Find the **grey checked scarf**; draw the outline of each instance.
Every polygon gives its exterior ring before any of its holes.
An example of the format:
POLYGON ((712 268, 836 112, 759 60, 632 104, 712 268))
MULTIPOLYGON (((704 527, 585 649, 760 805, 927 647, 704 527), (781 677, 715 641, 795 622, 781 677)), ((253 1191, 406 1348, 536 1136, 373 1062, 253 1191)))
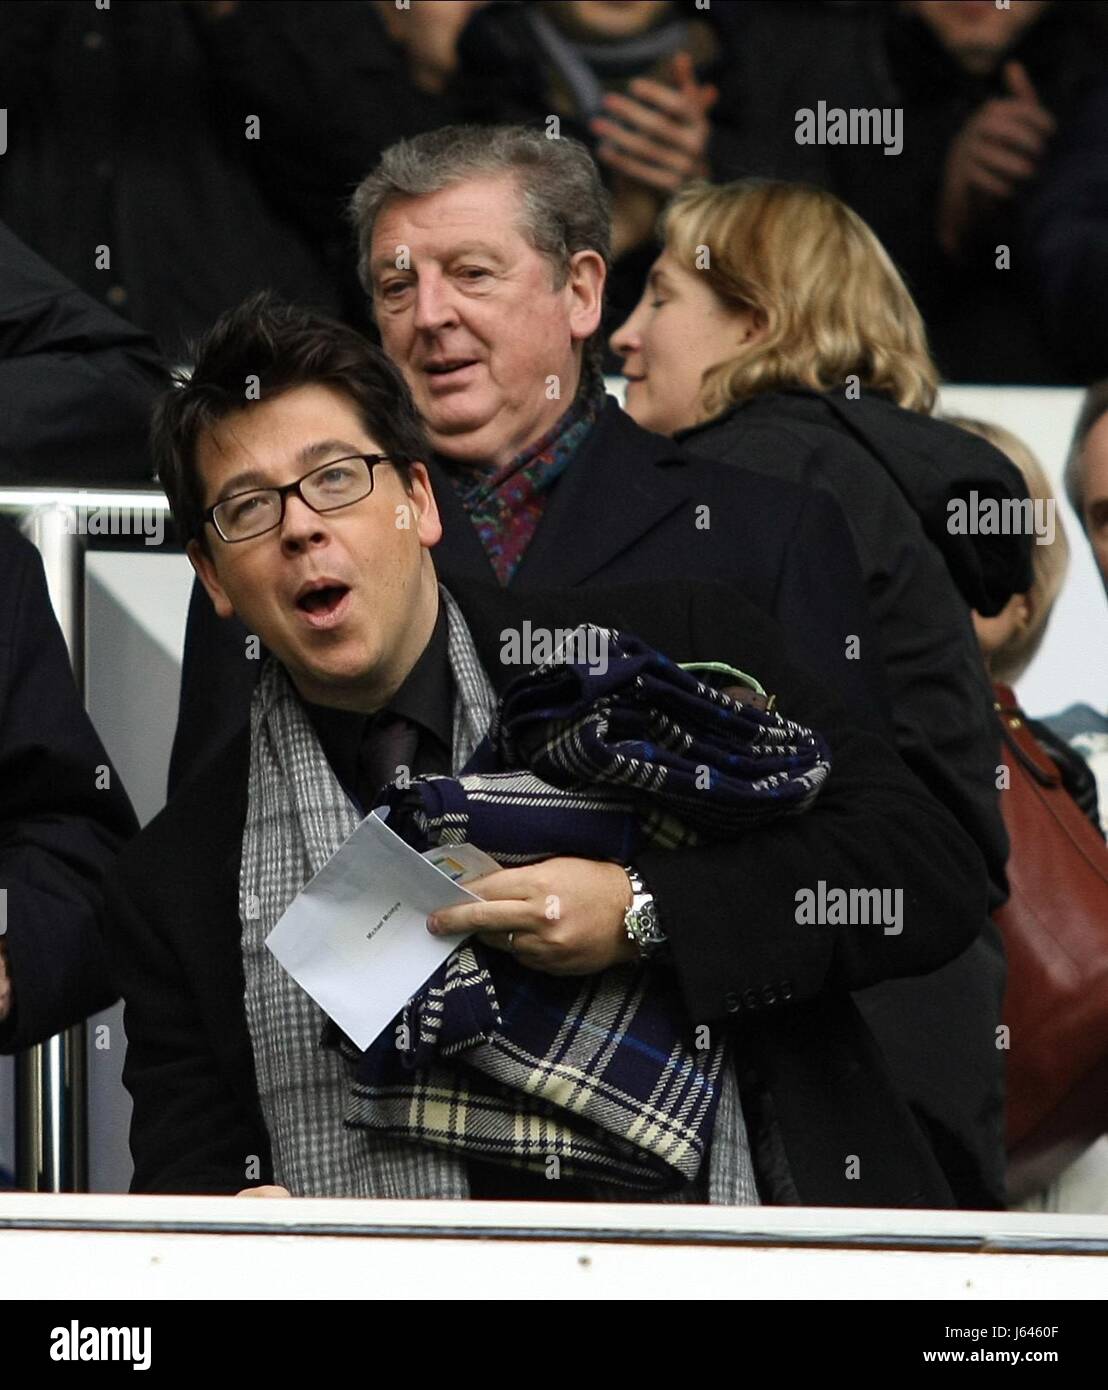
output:
MULTIPOLYGON (((274 1179, 296 1195, 457 1198, 469 1196, 464 1159, 451 1152, 346 1127, 342 1119, 351 1083, 339 1054, 320 1045, 327 1016, 278 964, 263 942, 293 898, 355 829, 359 816, 328 764, 310 722, 283 668, 272 657, 267 663, 252 705, 249 798, 240 869, 240 906, 247 1020, 252 1040, 259 1097, 272 1148, 274 1179)), ((737 1088, 728 1058, 707 1169, 698 1182, 658 1200, 753 1204, 758 1202, 737 1088)), ((490 725, 496 701, 462 615, 447 591, 439 589, 447 611, 449 657, 456 688, 452 758, 457 775, 490 725)), ((641 1194, 598 1185, 596 1195, 606 1200, 641 1200, 641 1194)))

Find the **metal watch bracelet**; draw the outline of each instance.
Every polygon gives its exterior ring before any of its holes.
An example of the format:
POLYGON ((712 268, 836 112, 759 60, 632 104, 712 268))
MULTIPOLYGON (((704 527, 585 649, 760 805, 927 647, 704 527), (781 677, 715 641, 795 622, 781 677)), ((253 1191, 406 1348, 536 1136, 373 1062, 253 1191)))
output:
POLYGON ((632 901, 624 916, 624 925, 628 939, 637 945, 642 959, 649 960, 657 958, 667 944, 667 937, 660 927, 653 896, 646 888, 641 877, 632 866, 623 866, 632 887, 632 901))

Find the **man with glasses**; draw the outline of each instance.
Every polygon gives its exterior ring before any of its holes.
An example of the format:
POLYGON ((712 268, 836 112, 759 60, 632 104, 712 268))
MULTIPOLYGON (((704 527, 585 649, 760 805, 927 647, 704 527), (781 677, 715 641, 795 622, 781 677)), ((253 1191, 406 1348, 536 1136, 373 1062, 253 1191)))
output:
MULTIPOLYGON (((835 771, 809 809, 720 844, 642 850, 631 864, 567 855, 489 874, 474 885, 482 900, 435 915, 445 934, 475 931, 484 947, 513 953, 524 975, 595 977, 600 987, 621 964, 666 973, 670 1027, 685 1034, 701 1021, 728 1052, 705 1172, 657 1200, 944 1206, 952 1197, 925 1141, 887 1078, 848 993, 885 976, 931 971, 964 947, 984 909, 985 873, 974 846, 877 737, 851 729, 823 691, 786 664, 777 627, 738 593, 688 582, 516 597, 493 585, 439 581, 431 554, 443 531, 426 464, 428 445, 402 375, 355 331, 261 297, 224 316, 201 343, 194 373, 160 403, 153 435, 159 470, 193 564, 219 616, 236 615, 267 652, 249 720, 194 774, 125 855, 108 891, 105 920, 125 1009, 135 1191, 390 1197, 596 1198, 589 1185, 528 1166, 344 1125, 348 1078, 342 1058, 324 1043, 327 1019, 269 953, 264 940, 299 888, 397 776, 457 775, 488 727, 497 696, 522 670, 504 635, 596 623, 631 633, 680 661, 734 660, 765 682, 787 714, 823 732, 835 771), (797 888, 818 881, 901 885, 910 909, 902 931, 798 922, 797 888), (672 954, 662 961, 639 929, 648 907, 672 954)), ((610 1184, 611 1200, 642 1199, 642 1189, 610 1184)))
POLYGON ((373 469, 376 464, 390 462, 405 465, 409 460, 391 460, 384 454, 358 454, 329 461, 289 484, 279 488, 248 489, 231 495, 205 511, 204 519, 213 523, 221 538, 228 543, 244 541, 278 527, 283 521, 287 496, 294 494, 313 510, 320 513, 351 505, 369 495, 373 489, 373 469))

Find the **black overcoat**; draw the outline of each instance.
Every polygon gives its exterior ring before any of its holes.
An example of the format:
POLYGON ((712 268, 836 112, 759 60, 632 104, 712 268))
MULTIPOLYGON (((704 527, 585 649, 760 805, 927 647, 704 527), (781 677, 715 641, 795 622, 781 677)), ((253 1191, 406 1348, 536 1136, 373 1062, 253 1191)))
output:
MULTIPOLYGON (((821 1205, 944 1206, 954 1202, 928 1144, 889 1079, 849 993, 883 979, 932 971, 963 951, 979 930, 986 903, 986 874, 978 849, 881 737, 856 729, 821 681, 798 674, 783 656, 781 633, 757 608, 729 588, 687 583, 525 595, 455 581, 451 585, 494 684, 501 688, 519 669, 500 665, 504 633, 525 621, 555 629, 591 619, 633 631, 679 660, 727 660, 761 679, 784 711, 824 731, 832 750, 833 772, 811 811, 721 847, 643 853, 638 862, 671 940, 689 1020, 735 1030, 740 1086, 762 1193, 767 1201, 821 1205), (904 931, 890 935, 880 926, 801 925, 795 918, 798 888, 827 886, 902 888, 904 931)), ((125 855, 109 889, 106 916, 129 1041, 124 1080, 134 1099, 132 1143, 136 1192, 228 1192, 273 1179, 245 1015, 237 884, 246 796, 249 745, 242 730, 212 763, 194 773, 125 855)))
POLYGON ((13 1052, 31 1046, 113 1003, 118 996, 111 980, 97 919, 101 881, 125 840, 138 830, 133 809, 83 706, 75 684, 65 643, 53 612, 39 554, 9 523, 0 521, 0 888, 5 894, 6 939, 14 990, 14 1008, 0 1028, 0 1052, 13 1052))

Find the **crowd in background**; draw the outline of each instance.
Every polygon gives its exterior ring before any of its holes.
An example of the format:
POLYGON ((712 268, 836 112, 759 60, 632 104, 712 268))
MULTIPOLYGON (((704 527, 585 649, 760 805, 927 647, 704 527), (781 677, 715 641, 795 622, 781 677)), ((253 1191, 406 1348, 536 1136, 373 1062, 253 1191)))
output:
POLYGON ((82 289, 152 335, 170 360, 183 360, 188 339, 259 284, 366 327, 365 303, 352 269, 349 193, 394 140, 455 121, 551 123, 595 151, 614 199, 614 265, 608 293, 608 326, 616 327, 638 297, 652 254, 654 223, 664 199, 696 176, 719 182, 755 175, 806 180, 836 193, 875 229, 918 301, 942 377, 963 382, 1083 384, 1108 371, 1103 265, 1108 79, 1105 11, 1101 3, 809 3, 566 0, 554 4, 432 0, 396 3, 221 0, 97 7, 54 0, 11 0, 0 14, 0 62, 8 110, 8 148, 0 165, 0 217, 19 238, 82 289), (902 112, 897 143, 799 143, 800 112, 902 112))

